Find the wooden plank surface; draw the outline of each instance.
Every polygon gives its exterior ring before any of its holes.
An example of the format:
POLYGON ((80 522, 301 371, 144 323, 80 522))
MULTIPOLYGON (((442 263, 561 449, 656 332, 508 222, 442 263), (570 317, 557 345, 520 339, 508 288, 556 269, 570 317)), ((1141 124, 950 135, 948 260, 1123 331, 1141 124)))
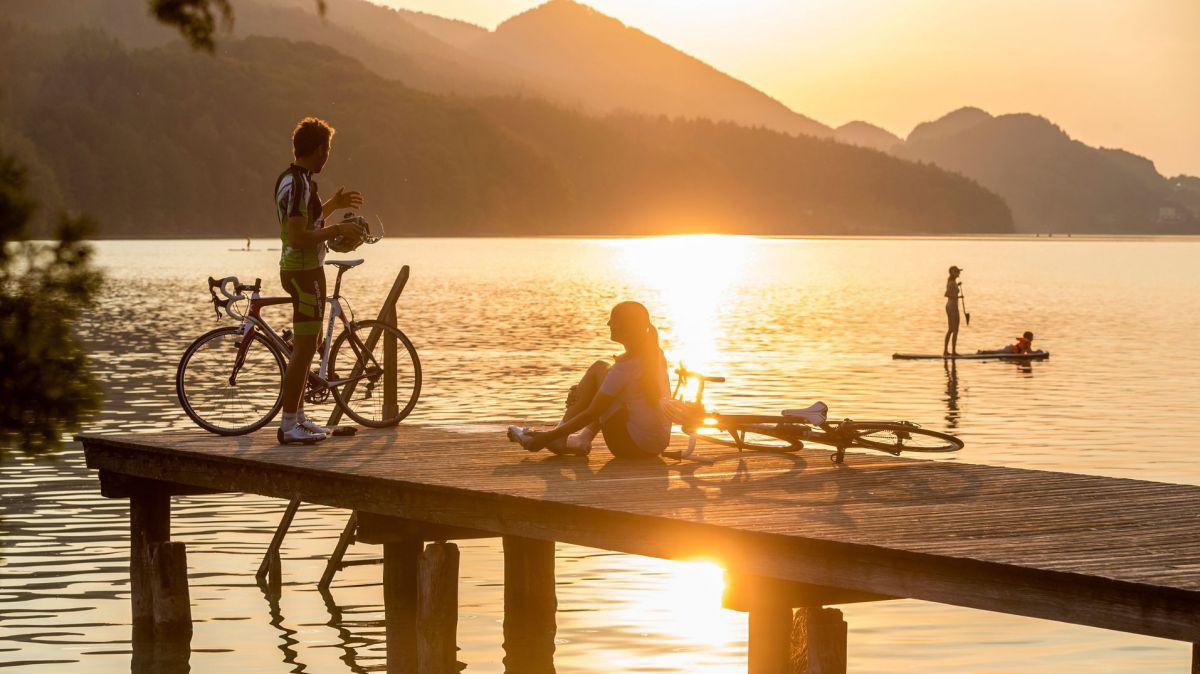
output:
POLYGON ((701 445, 714 464, 615 461, 600 442, 588 458, 530 454, 505 439, 502 425, 402 426, 335 439, 310 447, 278 447, 272 431, 228 439, 199 432, 81 436, 90 466, 122 474, 209 489, 253 492, 440 524, 668 558, 714 557, 736 572, 1053 619, 1190 641, 1200 639, 1200 487, 853 453, 841 467, 831 463, 825 450, 806 450, 790 455, 742 453, 701 445))

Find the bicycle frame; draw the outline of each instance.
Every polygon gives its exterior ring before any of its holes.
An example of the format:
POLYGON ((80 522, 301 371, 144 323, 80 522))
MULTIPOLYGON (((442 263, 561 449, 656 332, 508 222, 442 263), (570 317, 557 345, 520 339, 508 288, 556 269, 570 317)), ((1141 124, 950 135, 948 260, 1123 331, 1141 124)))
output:
POLYGON ((792 445, 786 451, 802 449, 804 441, 813 442, 835 448, 839 459, 848 447, 853 446, 856 438, 853 433, 854 421, 848 419, 840 422, 813 423, 797 416, 749 414, 722 414, 704 407, 703 395, 706 382, 724 382, 724 377, 712 377, 689 371, 681 366, 675 370, 678 377, 671 399, 692 406, 693 419, 681 425, 690 437, 688 451, 682 455, 689 456, 694 450, 699 428, 713 428, 732 437, 739 451, 744 450, 746 432, 751 431, 767 435, 792 445), (686 402, 683 398, 690 378, 698 381, 697 392, 693 400, 686 402))
POLYGON ((678 381, 665 410, 674 423, 678 423, 689 436, 688 450, 675 453, 675 458, 685 458, 691 455, 701 428, 712 428, 731 437, 732 442, 704 433, 705 439, 718 444, 735 447, 740 451, 747 449, 772 452, 793 452, 803 448, 806 441, 833 447, 836 451, 830 458, 836 464, 842 464, 847 448, 862 447, 899 456, 903 451, 934 452, 956 451, 964 446, 960 439, 934 431, 922 430, 919 424, 905 421, 868 421, 847 419, 832 421, 825 418, 826 409, 819 410, 819 419, 812 417, 813 412, 803 411, 773 415, 751 414, 721 414, 705 408, 702 398, 705 381, 724 381, 723 377, 708 377, 687 370, 681 366, 677 369, 678 381), (695 400, 684 400, 688 379, 696 378, 699 385, 695 400), (917 437, 938 439, 942 444, 924 447, 904 444, 917 437), (772 438, 787 445, 768 445, 759 441, 749 442, 746 436, 751 433, 772 438), (881 431, 892 433, 897 440, 890 443, 867 437, 881 431))
MULTIPOLYGON (((242 322, 242 337, 230 376, 230 383, 234 385, 238 373, 245 361, 246 354, 256 333, 260 334, 290 359, 293 349, 272 327, 268 321, 261 316, 261 310, 266 307, 292 303, 292 297, 265 297, 260 296, 261 279, 252 287, 235 285, 236 291, 251 290, 253 294, 248 298, 240 294, 234 295, 225 290, 226 278, 217 283, 210 279, 210 288, 215 282, 227 299, 224 308, 229 316, 242 322), (247 310, 244 315, 234 307, 239 300, 249 301, 247 310)), ((328 381, 329 367, 335 325, 339 322, 348 333, 352 348, 359 355, 367 350, 353 330, 354 320, 348 319, 341 302, 340 285, 344 269, 338 269, 333 293, 322 300, 328 307, 325 318, 324 335, 317 378, 325 387, 335 387, 360 380, 371 375, 356 371, 350 377, 333 381, 328 381)))

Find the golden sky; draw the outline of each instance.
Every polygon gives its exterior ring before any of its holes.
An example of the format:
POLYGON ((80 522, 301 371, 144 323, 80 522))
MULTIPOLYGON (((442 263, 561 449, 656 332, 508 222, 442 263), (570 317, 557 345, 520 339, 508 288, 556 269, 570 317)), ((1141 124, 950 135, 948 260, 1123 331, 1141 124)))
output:
MULTIPOLYGON (((917 124, 968 104, 994 113, 1032 112, 1049 118, 1077 139, 1092 145, 1123 148, 1153 159, 1163 174, 1200 174, 1200 0, 591 0, 586 4, 642 30, 768 93, 797 111, 834 127, 859 118, 904 136, 917 124)), ((538 0, 374 0, 380 3, 462 19, 490 28, 511 15, 539 4, 538 0)))

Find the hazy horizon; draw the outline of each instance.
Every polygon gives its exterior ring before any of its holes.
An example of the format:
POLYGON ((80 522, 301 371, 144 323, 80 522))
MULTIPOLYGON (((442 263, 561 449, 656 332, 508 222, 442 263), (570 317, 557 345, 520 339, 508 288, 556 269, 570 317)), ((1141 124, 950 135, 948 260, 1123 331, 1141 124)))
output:
MULTIPOLYGON (((592 0, 583 3, 641 30, 761 90, 800 113, 834 127, 856 120, 867 121, 904 138, 916 125, 965 106, 980 107, 993 114, 1028 112, 1046 117, 1085 144, 1125 149, 1153 160, 1163 175, 1200 174, 1200 88, 1194 85, 1193 63, 1200 62, 1200 42, 1194 32, 1200 24, 1200 4, 1189 0, 1161 0, 1132 4, 1109 0, 1079 0, 955 3, 927 0, 833 2, 829 0, 756 0, 752 5, 726 0, 640 2, 636 0, 592 0)), ((378 4, 426 12, 491 28, 511 16, 541 4, 545 0, 371 0, 378 4)))

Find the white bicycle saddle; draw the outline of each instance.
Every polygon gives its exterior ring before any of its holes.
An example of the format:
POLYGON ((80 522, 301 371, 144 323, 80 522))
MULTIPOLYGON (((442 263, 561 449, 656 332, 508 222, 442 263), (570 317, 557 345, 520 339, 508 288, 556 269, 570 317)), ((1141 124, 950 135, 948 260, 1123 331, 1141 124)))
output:
POLYGON ((798 417, 810 424, 818 425, 826 421, 828 410, 828 406, 823 402, 816 402, 808 407, 801 409, 789 409, 782 412, 783 416, 793 416, 798 417))

